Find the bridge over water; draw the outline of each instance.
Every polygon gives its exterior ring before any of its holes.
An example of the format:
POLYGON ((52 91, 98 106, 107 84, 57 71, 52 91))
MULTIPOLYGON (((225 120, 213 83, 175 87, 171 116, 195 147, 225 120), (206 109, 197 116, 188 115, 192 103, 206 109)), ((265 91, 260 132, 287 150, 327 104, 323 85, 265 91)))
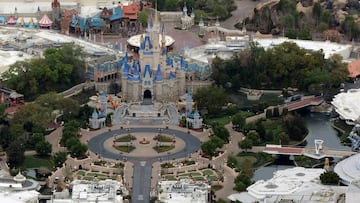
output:
POLYGON ((340 157, 340 158, 357 154, 357 152, 342 150, 336 150, 319 147, 318 150, 316 147, 314 148, 290 147, 286 147, 279 145, 267 145, 264 147, 255 147, 257 151, 261 151, 269 154, 280 155, 303 155, 312 158, 317 159, 321 159, 327 157, 340 157))

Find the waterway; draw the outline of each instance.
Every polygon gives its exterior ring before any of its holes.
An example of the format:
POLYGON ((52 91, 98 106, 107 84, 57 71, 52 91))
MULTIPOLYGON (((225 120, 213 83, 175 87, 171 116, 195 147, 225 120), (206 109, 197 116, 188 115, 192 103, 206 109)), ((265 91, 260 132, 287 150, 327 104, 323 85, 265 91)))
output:
MULTIPOLYGON (((314 147, 314 140, 319 139, 324 140, 323 147, 336 150, 351 150, 351 148, 347 146, 341 145, 339 138, 338 133, 331 125, 330 116, 324 113, 313 113, 308 111, 301 114, 303 118, 309 131, 307 139, 306 147, 314 147)), ((280 158, 282 159, 277 161, 271 165, 257 169, 254 174, 253 180, 266 180, 270 179, 275 171, 290 168, 295 166, 291 164, 292 160, 285 160, 288 159, 288 156, 280 158)))

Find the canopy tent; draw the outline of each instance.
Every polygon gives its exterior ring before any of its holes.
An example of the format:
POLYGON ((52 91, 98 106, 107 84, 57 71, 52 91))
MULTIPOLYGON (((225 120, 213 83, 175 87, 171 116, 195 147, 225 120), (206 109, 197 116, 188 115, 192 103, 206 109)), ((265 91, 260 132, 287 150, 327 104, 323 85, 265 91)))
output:
POLYGON ((35 27, 38 23, 36 18, 26 17, 21 17, 17 19, 16 23, 18 26, 22 26, 26 27, 31 28, 35 27))
POLYGON ((16 24, 16 22, 13 16, 10 16, 7 22, 8 25, 12 25, 16 24))
POLYGON ((53 23, 50 19, 47 14, 44 14, 44 15, 41 19, 38 24, 39 24, 39 27, 50 27, 52 24, 53 23))

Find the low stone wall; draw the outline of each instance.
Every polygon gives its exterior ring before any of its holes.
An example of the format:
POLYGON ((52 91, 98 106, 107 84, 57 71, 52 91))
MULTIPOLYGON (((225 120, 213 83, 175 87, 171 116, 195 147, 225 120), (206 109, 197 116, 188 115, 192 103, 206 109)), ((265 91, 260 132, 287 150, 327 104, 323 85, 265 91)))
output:
POLYGON ((180 22, 181 16, 182 16, 182 12, 180 11, 176 12, 160 12, 160 18, 161 22, 180 22))

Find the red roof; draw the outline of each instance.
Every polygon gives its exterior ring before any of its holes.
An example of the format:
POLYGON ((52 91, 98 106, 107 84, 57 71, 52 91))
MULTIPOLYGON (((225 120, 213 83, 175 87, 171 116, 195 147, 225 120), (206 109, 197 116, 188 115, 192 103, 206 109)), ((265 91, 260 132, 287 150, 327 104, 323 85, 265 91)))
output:
POLYGON ((356 60, 352 62, 347 66, 349 74, 348 76, 352 78, 354 78, 360 75, 360 59, 358 60, 356 60))
POLYGON ((46 13, 39 22, 39 24, 38 22, 39 26, 45 26, 43 27, 51 26, 53 22, 51 21, 47 15, 46 13))
POLYGON ((138 16, 138 14, 140 11, 140 3, 138 2, 132 4, 127 6, 123 6, 123 10, 122 12, 123 18, 128 18, 134 20, 136 20, 138 16))
POLYGON ((265 150, 263 151, 270 151, 277 152, 283 154, 301 154, 303 152, 303 148, 299 148, 283 147, 265 147, 265 150))

